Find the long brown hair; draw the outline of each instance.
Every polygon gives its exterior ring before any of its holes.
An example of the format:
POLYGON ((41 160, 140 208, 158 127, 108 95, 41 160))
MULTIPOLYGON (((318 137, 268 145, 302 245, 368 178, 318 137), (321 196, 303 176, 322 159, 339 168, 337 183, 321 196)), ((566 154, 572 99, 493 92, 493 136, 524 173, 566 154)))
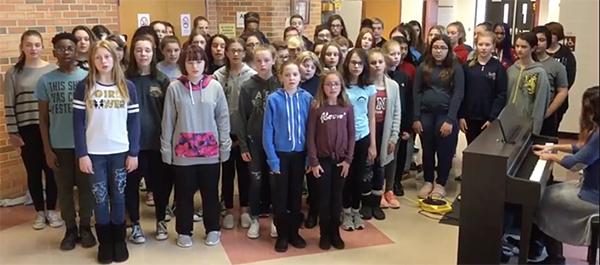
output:
POLYGON ((346 90, 347 89, 342 76, 338 71, 327 71, 321 75, 319 85, 313 105, 314 108, 318 108, 327 105, 327 97, 325 94, 324 89, 325 81, 329 76, 334 75, 339 79, 341 85, 340 92, 337 98, 337 103, 339 106, 346 107, 351 105, 351 104, 347 95, 346 90))
POLYGON ((21 35, 19 47, 20 51, 20 53, 18 61, 15 65, 14 67, 16 73, 20 73, 23 69, 25 64, 26 58, 26 54, 22 51, 25 39, 32 36, 37 37, 39 38, 43 49, 43 40, 42 36, 38 31, 32 30, 27 30, 21 35))
POLYGON ((89 98, 91 90, 96 84, 98 77, 98 70, 95 65, 95 56, 96 52, 100 49, 106 49, 110 53, 113 60, 113 67, 111 71, 111 77, 116 85, 118 89, 119 93, 121 97, 125 102, 129 102, 130 98, 129 92, 126 84, 124 72, 121 67, 117 57, 116 50, 110 45, 109 41, 105 40, 95 42, 91 47, 88 60, 90 64, 86 85, 85 97, 86 101, 89 98))
POLYGON ((579 124, 580 122, 580 128, 578 146, 582 146, 587 143, 592 133, 598 129, 600 122, 600 97, 599 99, 600 88, 599 86, 595 86, 587 89, 584 93, 582 97, 581 114, 579 124))
POLYGON ((423 70, 422 79, 424 84, 430 85, 430 77, 436 64, 435 59, 432 52, 433 45, 436 41, 441 40, 448 46, 448 51, 446 57, 442 62, 441 65, 443 68, 438 77, 443 80, 448 85, 449 89, 452 89, 452 79, 454 72, 454 55, 452 50, 452 46, 449 38, 445 35, 438 35, 433 38, 428 48, 428 52, 425 56, 425 59, 423 63, 423 70))

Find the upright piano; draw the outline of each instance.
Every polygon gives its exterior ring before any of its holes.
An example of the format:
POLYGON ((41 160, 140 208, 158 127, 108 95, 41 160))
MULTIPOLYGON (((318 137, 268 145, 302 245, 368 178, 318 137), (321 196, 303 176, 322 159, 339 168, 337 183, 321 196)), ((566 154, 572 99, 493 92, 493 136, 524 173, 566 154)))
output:
POLYGON ((532 132, 533 123, 531 118, 518 116, 515 106, 511 104, 506 106, 498 118, 471 143, 463 152, 461 192, 460 222, 459 231, 458 264, 500 264, 502 247, 504 213, 506 202, 522 206, 521 232, 519 264, 527 264, 529 243, 534 215, 543 193, 551 171, 552 162, 541 160, 532 152, 532 145, 536 144, 549 145, 559 143, 557 138, 537 135, 532 132))

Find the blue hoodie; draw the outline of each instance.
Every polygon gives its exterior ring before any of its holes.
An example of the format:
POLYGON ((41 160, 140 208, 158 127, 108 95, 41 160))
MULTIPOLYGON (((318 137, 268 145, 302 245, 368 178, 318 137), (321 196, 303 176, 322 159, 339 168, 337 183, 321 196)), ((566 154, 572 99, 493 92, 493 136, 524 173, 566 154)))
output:
POLYGON ((276 152, 301 152, 305 150, 305 138, 308 115, 312 100, 312 97, 309 92, 299 88, 298 91, 290 95, 281 88, 268 96, 263 125, 263 147, 267 157, 267 161, 272 171, 276 172, 280 171, 280 161, 276 152))

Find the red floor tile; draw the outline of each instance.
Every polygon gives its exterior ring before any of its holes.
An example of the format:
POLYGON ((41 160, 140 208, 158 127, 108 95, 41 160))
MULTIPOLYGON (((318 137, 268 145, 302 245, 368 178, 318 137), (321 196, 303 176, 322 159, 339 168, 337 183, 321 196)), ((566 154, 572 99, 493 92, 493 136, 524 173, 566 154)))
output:
MULTIPOLYGON (((306 249, 295 249, 291 245, 286 253, 278 253, 274 251, 275 239, 271 238, 269 234, 270 230, 270 218, 264 218, 260 220, 261 228, 261 237, 254 240, 247 238, 246 234, 247 230, 240 227, 233 230, 222 230, 222 245, 229 258, 230 262, 235 265, 289 257, 307 255, 327 252, 322 250, 318 247, 319 235, 319 231, 318 227, 313 229, 301 229, 300 233, 308 243, 306 249)), ((371 224, 366 221, 366 229, 359 231, 350 232, 342 231, 342 236, 346 245, 346 249, 354 249, 395 243, 371 224)), ((333 249, 328 251, 338 251, 333 249)))

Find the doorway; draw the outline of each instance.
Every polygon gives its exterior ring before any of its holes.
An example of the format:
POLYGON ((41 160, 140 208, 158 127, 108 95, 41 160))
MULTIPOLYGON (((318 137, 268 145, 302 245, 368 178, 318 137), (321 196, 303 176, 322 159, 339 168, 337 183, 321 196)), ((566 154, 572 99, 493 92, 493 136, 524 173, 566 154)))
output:
POLYGON ((534 24, 536 9, 535 11, 536 0, 487 0, 486 2, 485 15, 486 13, 485 20, 494 24, 503 22, 509 25, 511 35, 514 37, 519 33, 531 31, 535 24, 534 24))

